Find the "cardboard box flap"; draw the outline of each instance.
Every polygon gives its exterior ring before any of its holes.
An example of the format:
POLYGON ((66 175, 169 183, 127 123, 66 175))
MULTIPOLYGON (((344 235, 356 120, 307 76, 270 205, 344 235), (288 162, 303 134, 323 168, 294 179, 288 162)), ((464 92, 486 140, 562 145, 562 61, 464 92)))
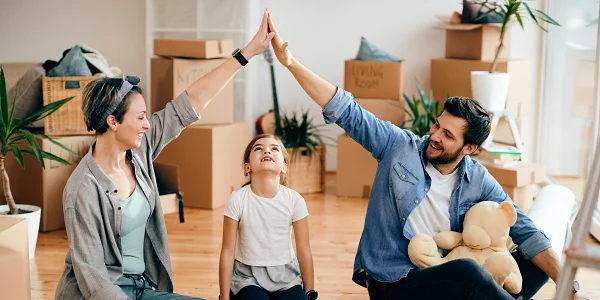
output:
POLYGON ((0 218, 0 232, 4 231, 8 229, 25 220, 25 218, 0 218))
MULTIPOLYGON (((497 27, 501 27, 502 25, 501 23, 481 24, 454 24, 450 23, 451 16, 437 16, 435 17, 439 20, 443 22, 442 23, 435 25, 434 28, 441 29, 450 30, 454 30, 469 31, 480 28, 486 26, 497 27)), ((513 22, 515 21, 510 21, 509 24, 513 22)))
POLYGON ((180 191, 179 184, 179 180, 178 167, 172 165, 154 162, 155 173, 160 196, 161 195, 171 194, 180 191))

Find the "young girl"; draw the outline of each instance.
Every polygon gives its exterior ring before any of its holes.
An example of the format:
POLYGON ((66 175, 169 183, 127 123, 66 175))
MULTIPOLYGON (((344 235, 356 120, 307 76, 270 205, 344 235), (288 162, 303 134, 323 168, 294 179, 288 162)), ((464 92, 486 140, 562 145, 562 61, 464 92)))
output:
POLYGON ((249 181, 243 187, 236 191, 228 198, 224 211, 223 237, 219 268, 220 295, 222 300, 235 299, 317 299, 317 293, 314 289, 314 274, 312 256, 309 242, 308 215, 306 203, 300 194, 284 185, 287 169, 288 155, 280 140, 273 135, 264 134, 256 137, 249 143, 244 153, 244 172, 249 181), (298 254, 296 259, 292 246, 291 235, 292 225, 294 231, 296 246, 298 254))

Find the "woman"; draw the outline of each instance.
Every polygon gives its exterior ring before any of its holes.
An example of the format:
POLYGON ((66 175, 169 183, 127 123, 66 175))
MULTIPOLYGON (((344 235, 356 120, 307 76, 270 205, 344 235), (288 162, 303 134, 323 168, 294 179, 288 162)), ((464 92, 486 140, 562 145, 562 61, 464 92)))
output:
POLYGON ((83 110, 88 130, 96 130, 96 140, 70 177, 64 190, 63 203, 69 246, 64 270, 56 291, 56 299, 192 299, 181 295, 173 294, 172 272, 166 230, 152 163, 166 145, 180 134, 183 129, 199 119, 197 112, 201 112, 250 58, 263 52, 274 34, 267 32, 267 10, 265 10, 260 28, 249 44, 221 65, 194 83, 160 111, 146 119, 146 105, 138 85, 139 77, 129 77, 125 80, 113 78, 98 79, 89 83, 84 89, 83 110))

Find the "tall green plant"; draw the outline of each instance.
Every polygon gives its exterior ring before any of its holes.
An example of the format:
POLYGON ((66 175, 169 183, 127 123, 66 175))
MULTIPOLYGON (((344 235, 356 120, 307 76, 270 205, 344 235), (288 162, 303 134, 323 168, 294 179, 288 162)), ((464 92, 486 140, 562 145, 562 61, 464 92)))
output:
POLYGON ((440 114, 440 103, 433 98, 433 91, 430 91, 429 99, 426 95, 418 81, 416 79, 417 90, 418 88, 419 98, 413 96, 411 100, 406 94, 403 95, 409 109, 404 108, 408 118, 403 123, 401 127, 409 130, 421 137, 429 133, 431 125, 435 123, 440 114))
POLYGON ((525 0, 500 0, 496 1, 484 0, 475 0, 473 1, 467 1, 465 3, 481 5, 478 13, 478 17, 473 20, 477 21, 490 14, 496 14, 502 17, 502 24, 500 30, 500 43, 496 50, 495 56, 488 72, 493 73, 495 70, 499 54, 504 46, 505 33, 510 22, 516 19, 523 30, 524 30, 523 20, 528 19, 536 24, 541 29, 547 33, 547 29, 542 26, 543 23, 547 23, 552 25, 561 26, 561 25, 549 16, 540 10, 531 8, 525 0), (482 12, 483 7, 489 10, 485 12, 482 12))
POLYGON ((17 102, 18 88, 13 101, 12 106, 9 111, 5 77, 2 66, 0 64, 0 168, 0 176, 2 180, 4 191, 4 196, 9 207, 9 214, 17 214, 19 213, 11 192, 9 177, 5 167, 5 160, 8 153, 12 152, 15 158, 21 167, 24 167, 23 155, 26 154, 37 158, 43 168, 45 168, 44 159, 53 160, 70 166, 69 162, 51 153, 41 150, 36 138, 43 138, 74 154, 73 151, 50 137, 42 134, 34 134, 25 128, 37 121, 41 120, 57 111, 57 110, 74 97, 71 97, 46 105, 29 115, 21 119, 15 118, 14 113, 17 102))
POLYGON ((291 161, 295 160, 299 148, 306 148, 307 155, 312 157, 313 152, 319 152, 318 146, 324 145, 323 139, 328 137, 320 135, 319 128, 325 125, 314 125, 312 118, 309 117, 309 111, 305 111, 299 114, 295 112, 289 115, 282 115, 281 120, 282 124, 276 134, 282 141, 285 147, 293 150, 291 154, 291 161))

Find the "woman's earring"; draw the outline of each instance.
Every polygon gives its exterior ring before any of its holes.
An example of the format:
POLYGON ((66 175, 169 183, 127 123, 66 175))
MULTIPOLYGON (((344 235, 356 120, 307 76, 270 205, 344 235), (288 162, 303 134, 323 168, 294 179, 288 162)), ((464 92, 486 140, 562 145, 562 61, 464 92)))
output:
POLYGON ((115 128, 114 126, 113 131, 116 132, 116 127, 115 128))

